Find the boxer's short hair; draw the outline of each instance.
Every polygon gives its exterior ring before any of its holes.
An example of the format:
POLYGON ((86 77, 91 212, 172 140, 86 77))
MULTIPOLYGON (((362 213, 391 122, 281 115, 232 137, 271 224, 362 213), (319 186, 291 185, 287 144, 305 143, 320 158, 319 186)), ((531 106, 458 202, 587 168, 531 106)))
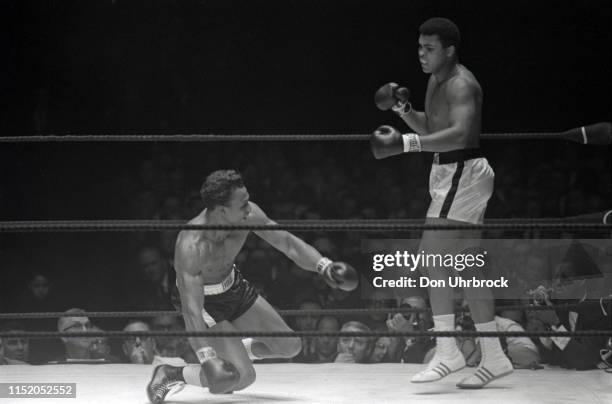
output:
POLYGON ((441 44, 445 47, 454 46, 458 50, 461 39, 460 31, 455 23, 448 19, 440 17, 434 17, 423 22, 419 28, 419 33, 422 35, 436 35, 439 37, 441 44))
POLYGON ((240 173, 234 170, 217 170, 207 176, 200 190, 200 194, 205 207, 211 209, 219 205, 226 205, 230 200, 232 192, 236 189, 244 186, 243 179, 240 173))

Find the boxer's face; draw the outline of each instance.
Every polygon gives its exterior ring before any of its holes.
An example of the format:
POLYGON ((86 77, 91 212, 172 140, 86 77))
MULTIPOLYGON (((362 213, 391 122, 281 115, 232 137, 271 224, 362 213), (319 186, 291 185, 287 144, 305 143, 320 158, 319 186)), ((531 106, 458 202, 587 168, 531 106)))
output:
POLYGON ((418 55, 422 70, 426 73, 436 73, 448 63, 452 54, 454 47, 452 46, 444 48, 437 35, 420 35, 418 42, 419 44, 418 51, 418 55))
POLYGON ((249 194, 246 187, 241 187, 233 190, 232 195, 228 203, 223 206, 226 220, 230 223, 237 223, 246 220, 251 211, 249 203, 249 194))

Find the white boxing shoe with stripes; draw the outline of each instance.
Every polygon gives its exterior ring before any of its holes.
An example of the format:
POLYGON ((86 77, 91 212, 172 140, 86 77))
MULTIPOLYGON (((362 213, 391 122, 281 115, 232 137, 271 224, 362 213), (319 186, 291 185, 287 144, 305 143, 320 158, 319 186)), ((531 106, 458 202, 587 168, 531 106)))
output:
POLYGON ((457 349, 450 355, 441 355, 436 352, 436 353, 425 370, 414 375, 411 380, 412 383, 426 383, 438 381, 452 373, 463 369, 466 365, 465 359, 459 350, 457 349))
MULTIPOLYGON (((513 365, 503 351, 500 343, 499 338, 481 338, 480 341, 482 356, 480 363, 475 372, 457 384, 457 387, 464 389, 478 389, 483 387, 495 380, 512 373, 513 369, 513 365)), ((475 326, 478 331, 485 332, 497 331, 497 326, 495 320, 484 323, 476 323, 475 326)))
POLYGON ((461 381, 456 386, 463 389, 479 389, 485 386, 495 380, 513 373, 513 367, 511 362, 505 357, 499 359, 496 364, 482 365, 477 367, 474 373, 461 381))

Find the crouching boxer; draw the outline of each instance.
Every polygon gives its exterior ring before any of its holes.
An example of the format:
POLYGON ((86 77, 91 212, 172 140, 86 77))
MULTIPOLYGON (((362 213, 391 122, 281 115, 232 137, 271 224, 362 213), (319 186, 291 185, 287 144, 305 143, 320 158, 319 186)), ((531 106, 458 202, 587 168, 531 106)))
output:
MULTIPOLYGON (((179 233, 176 244, 174 263, 176 274, 176 286, 173 292, 175 303, 180 304, 187 331, 242 331, 285 332, 292 331, 270 304, 256 292, 233 263, 249 234, 249 230, 186 230, 179 233)), ((188 339, 202 364, 182 367, 163 365, 156 367, 146 392, 151 402, 160 404, 173 386, 185 383, 209 388, 210 393, 219 394, 244 389, 255 381, 255 371, 250 360, 264 358, 291 358, 301 351, 301 338, 258 337, 254 339, 194 337, 188 339)), ((205 209, 188 223, 200 225, 275 225, 257 205, 249 201, 249 194, 239 173, 233 170, 218 170, 207 177, 201 189, 205 209)), ((330 287, 351 291, 358 286, 358 275, 350 265, 325 258, 314 248, 289 232, 280 230, 260 230, 253 232, 282 252, 302 269, 319 273, 330 287)))

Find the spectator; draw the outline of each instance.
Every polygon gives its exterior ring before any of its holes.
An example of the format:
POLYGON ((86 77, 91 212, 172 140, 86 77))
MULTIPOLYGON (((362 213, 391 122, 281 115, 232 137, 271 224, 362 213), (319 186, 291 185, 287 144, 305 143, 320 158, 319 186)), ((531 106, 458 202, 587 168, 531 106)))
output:
MULTIPOLYGON (((0 342, 2 352, 0 352, 0 364, 27 364, 29 361, 29 342, 27 338, 15 337, 5 337, 0 342)), ((5 323, 0 327, 0 331, 5 332, 21 332, 26 331, 25 325, 14 321, 10 321, 5 323)))
MULTIPOLYGON (((379 337, 375 340, 369 362, 372 363, 378 363, 393 362, 394 354, 394 350, 397 346, 397 343, 394 338, 390 337, 379 337)), ((386 331, 386 328, 377 330, 378 331, 386 331)))
MULTIPOLYGON (((107 337, 92 337, 89 347, 90 357, 92 359, 100 359, 106 362, 111 363, 119 363, 121 362, 118 357, 117 357, 111 353, 111 348, 107 337)), ((102 329, 94 325, 91 329, 91 331, 103 331, 102 329)))
MULTIPOLYGON (((92 359, 90 347, 94 342, 94 338, 90 337, 77 337, 75 338, 61 337, 65 350, 65 361, 82 360, 87 360, 92 359)), ((92 331, 93 325, 88 317, 80 315, 85 311, 77 308, 71 308, 64 313, 70 316, 59 317, 57 324, 57 330, 61 332, 73 332, 92 331)))
MULTIPOLYGON (((140 268, 142 281, 136 290, 132 290, 133 300, 133 306, 139 310, 172 310, 173 308, 170 303, 170 294, 171 288, 174 277, 174 272, 170 264, 164 257, 159 249, 153 246, 145 246, 140 249, 138 256, 138 263, 140 268)), ((133 288, 134 284, 129 286, 133 288)))
MULTIPOLYGON (((432 356, 435 349, 435 339, 430 337, 405 337, 403 342, 398 349, 395 360, 404 363, 427 363, 429 358, 432 356)), ((431 312, 416 312, 408 314, 395 313, 387 322, 387 327, 393 331, 403 332, 412 331, 427 331, 434 325, 431 316, 431 312)), ((428 309, 427 302, 420 296, 412 296, 402 300, 399 308, 410 307, 423 310, 428 309)))
MULTIPOLYGON (((151 364, 157 352, 155 339, 151 337, 130 337, 125 339, 122 344, 122 351, 130 363, 141 364, 151 364)), ((140 321, 131 321, 124 327, 123 331, 129 332, 144 331, 150 331, 151 329, 147 323, 140 321)))
MULTIPOLYGON (((338 363, 367 363, 370 357, 372 350, 372 342, 370 338, 366 337, 340 337, 338 343, 338 355, 334 361, 338 363)), ((371 332, 370 328, 366 325, 357 321, 350 321, 342 325, 340 332, 371 332)))
MULTIPOLYGON (((312 357, 312 363, 328 363, 333 362, 337 354, 338 341, 338 337, 325 336, 315 338, 315 354, 313 359, 312 357)), ((321 332, 330 333, 338 332, 340 329, 340 323, 337 317, 325 315, 319 318, 317 325, 317 331, 321 332)))
POLYGON ((59 309, 60 303, 53 291, 53 285, 48 276, 40 272, 36 271, 31 274, 28 281, 27 288, 18 298, 18 302, 17 307, 19 312, 44 312, 55 311, 59 309))
MULTIPOLYGON (((308 363, 313 361, 316 354, 315 339, 312 337, 302 337, 302 349, 298 355, 292 359, 295 362, 301 362, 308 363)), ((315 331, 317 326, 317 315, 305 315, 303 316, 296 316, 295 321, 295 331, 315 331)), ((298 308, 301 310, 320 310, 321 306, 317 301, 305 300, 300 303, 298 308)))
MULTIPOLYGON (((557 303, 585 303, 591 292, 588 287, 585 278, 594 276, 601 275, 595 263, 586 252, 585 248, 581 243, 573 242, 562 261, 557 267, 553 278, 551 294, 544 293, 541 300, 550 307, 557 303)), ((583 304, 569 311, 557 309, 529 311, 527 330, 556 330, 560 331, 571 330, 610 330, 612 322, 612 306, 608 301, 606 305, 603 300, 596 306, 583 304)), ((601 360, 600 351, 606 345, 606 337, 581 338, 575 337, 546 337, 539 339, 538 343, 543 361, 566 368, 574 368, 579 370, 594 369, 601 360)))
MULTIPOLYGON (((389 293, 381 289, 373 289, 365 300, 365 309, 388 309, 395 308, 395 301, 389 297, 389 293)), ((375 329, 379 328, 386 329, 386 321, 388 317, 388 313, 384 312, 372 312, 363 320, 371 329, 375 329)))
MULTIPOLYGON (((199 363, 187 339, 178 337, 155 337, 155 346, 160 356, 165 357, 179 357, 188 363, 199 363)), ((180 317, 176 316, 158 316, 152 318, 151 323, 152 330, 157 331, 184 331, 185 328, 180 317)))

